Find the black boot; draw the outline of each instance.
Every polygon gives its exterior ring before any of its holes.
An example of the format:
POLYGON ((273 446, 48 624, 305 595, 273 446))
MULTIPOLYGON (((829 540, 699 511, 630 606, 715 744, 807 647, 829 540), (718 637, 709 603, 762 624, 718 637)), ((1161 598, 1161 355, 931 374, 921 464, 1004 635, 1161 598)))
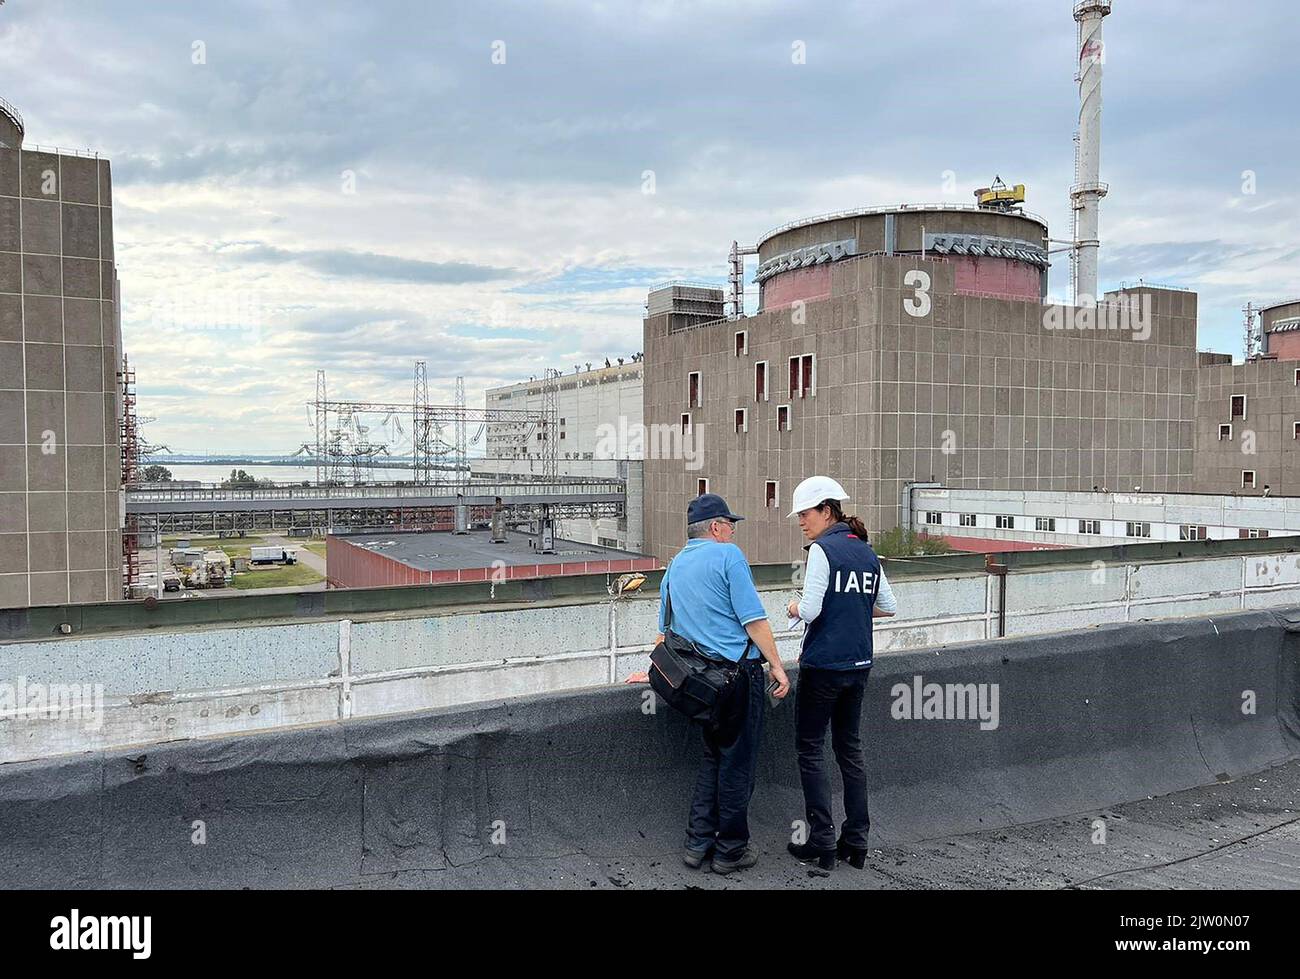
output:
POLYGON ((810 844, 796 844, 792 842, 787 844, 788 852, 803 863, 815 862, 821 871, 829 872, 834 869, 836 855, 834 851, 821 849, 814 847, 810 844))
POLYGON ((868 852, 867 848, 858 848, 849 846, 841 837, 837 842, 836 852, 839 859, 849 863, 854 868, 860 870, 864 869, 868 852))

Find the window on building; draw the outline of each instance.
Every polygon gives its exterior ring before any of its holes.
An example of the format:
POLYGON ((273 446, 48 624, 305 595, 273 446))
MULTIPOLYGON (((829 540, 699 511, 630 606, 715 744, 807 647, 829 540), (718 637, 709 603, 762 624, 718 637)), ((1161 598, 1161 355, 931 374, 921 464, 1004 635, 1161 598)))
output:
POLYGON ((561 440, 565 440, 567 434, 565 431, 561 431, 559 436, 561 440))
POLYGON ((1259 528, 1247 529, 1244 528, 1239 530, 1239 539, 1252 539, 1267 538, 1269 535, 1269 531, 1265 529, 1257 529, 1259 528))
POLYGON ((600 546, 614 548, 620 547, 617 539, 604 537, 598 537, 598 543, 600 546))
POLYGON ((701 395, 701 377, 700 372, 690 372, 688 376, 688 407, 694 408, 702 406, 701 395))
POLYGON ((1230 402, 1230 409, 1231 413, 1230 417, 1246 419, 1245 411, 1246 399, 1244 395, 1232 395, 1230 402))
POLYGON ((1300 439, 1300 421, 1296 421, 1298 422, 1293 422, 1293 439, 1300 439))
POLYGON ((1126 522, 1126 536, 1130 537, 1147 538, 1151 537, 1151 528, 1149 522, 1126 522))
POLYGON ((1082 519, 1078 521, 1078 532, 1082 535, 1099 535, 1101 531, 1100 521, 1093 519, 1082 519))
POLYGON ((690 435, 692 430, 692 416, 688 413, 683 413, 681 416, 681 430, 683 435, 690 435))
POLYGON ((1218 440, 1232 440, 1232 425, 1225 423, 1219 425, 1218 432, 1218 440))
POLYGON ((1180 525, 1179 534, 1179 539, 1185 541, 1204 540, 1208 539, 1207 527, 1199 525, 1180 525))
POLYGON ((699 478, 697 481, 697 496, 705 494, 709 492, 709 482, 708 478, 699 478))
POLYGON ((1252 470, 1242 470, 1242 488, 1254 488, 1256 484, 1256 473, 1252 470))
POLYGON ((815 354, 805 354, 789 358, 789 390, 792 398, 812 397, 815 393, 815 354))
POLYGON ((965 527, 976 527, 976 514, 972 513, 959 515, 959 525, 965 527))
POLYGON ((767 369, 768 362, 762 361, 755 364, 755 371, 754 375, 755 381, 755 401, 759 402, 768 401, 767 369))
POLYGON ((747 432, 747 409, 739 408, 735 410, 734 424, 735 432, 740 433, 747 432))
POLYGON ((1295 369, 1295 386, 1300 387, 1300 369, 1295 369))
POLYGON ((779 481, 766 481, 765 486, 765 507, 779 510, 779 481))
POLYGON ((748 353, 747 335, 747 331, 739 331, 735 333, 735 356, 739 357, 748 353))
POLYGON ((927 525, 941 525, 942 521, 942 513, 934 511, 927 511, 925 517, 925 521, 927 525))
POLYGON ((1010 515, 1000 515, 995 516, 995 527, 998 529, 1014 529, 1014 517, 1010 515))
POLYGON ((1055 518, 1043 517, 1037 517, 1035 520, 1035 527, 1036 531, 1046 531, 1055 532, 1055 518))
POLYGON ((790 405, 779 405, 777 409, 777 425, 778 431, 791 431, 790 416, 790 405))

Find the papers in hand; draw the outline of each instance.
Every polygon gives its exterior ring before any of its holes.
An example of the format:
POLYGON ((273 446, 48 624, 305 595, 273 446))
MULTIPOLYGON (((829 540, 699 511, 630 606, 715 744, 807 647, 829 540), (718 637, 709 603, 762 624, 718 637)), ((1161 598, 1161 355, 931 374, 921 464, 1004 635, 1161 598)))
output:
POLYGON ((802 624, 802 620, 796 616, 789 616, 788 618, 787 631, 794 631, 802 624))

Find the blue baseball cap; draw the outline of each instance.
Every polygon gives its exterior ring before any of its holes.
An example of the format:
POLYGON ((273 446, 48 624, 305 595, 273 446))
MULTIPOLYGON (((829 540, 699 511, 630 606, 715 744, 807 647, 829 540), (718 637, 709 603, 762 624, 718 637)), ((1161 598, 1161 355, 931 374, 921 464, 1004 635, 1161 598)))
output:
POLYGON ((692 500, 688 507, 687 520, 688 524, 706 520, 719 519, 726 519, 736 522, 745 518, 731 513, 725 500, 719 494, 707 493, 699 496, 692 500))

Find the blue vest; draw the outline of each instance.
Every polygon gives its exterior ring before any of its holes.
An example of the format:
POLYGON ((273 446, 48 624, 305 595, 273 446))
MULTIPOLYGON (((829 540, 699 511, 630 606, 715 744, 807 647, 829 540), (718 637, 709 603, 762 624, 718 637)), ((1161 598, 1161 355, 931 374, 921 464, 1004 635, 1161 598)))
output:
POLYGON ((868 669, 872 664, 873 649, 872 620, 874 605, 879 590, 880 562, 871 545, 853 534, 845 522, 836 522, 814 541, 824 550, 829 566, 829 578, 820 613, 816 619, 807 624, 800 657, 800 666, 837 670, 868 669))

